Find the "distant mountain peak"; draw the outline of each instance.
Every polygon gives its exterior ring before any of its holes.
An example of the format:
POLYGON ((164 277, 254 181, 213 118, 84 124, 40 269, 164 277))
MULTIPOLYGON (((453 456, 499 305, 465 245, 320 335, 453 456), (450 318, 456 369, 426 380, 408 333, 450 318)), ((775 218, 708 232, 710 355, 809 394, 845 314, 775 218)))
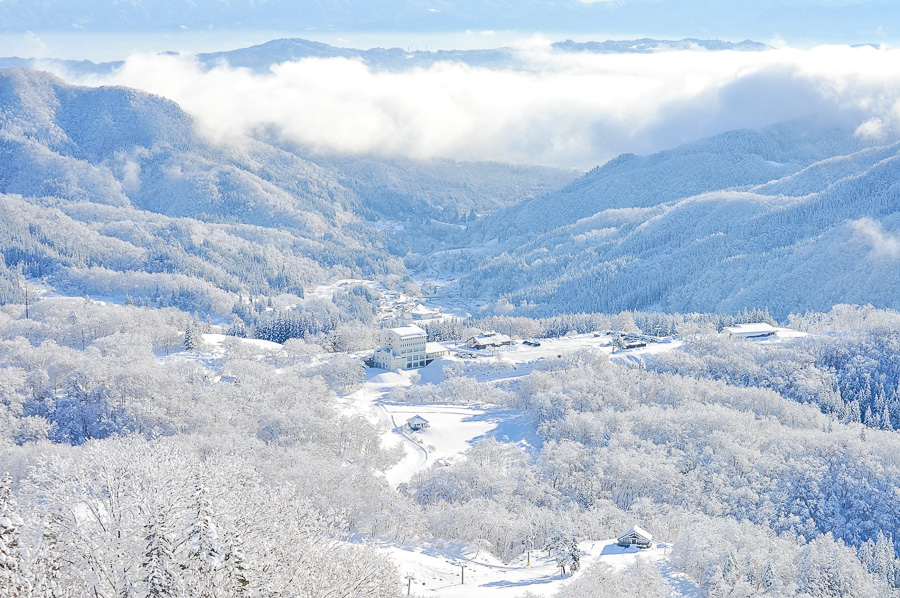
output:
POLYGON ((601 42, 590 41, 581 43, 568 40, 551 44, 556 49, 571 52, 618 53, 650 53, 679 50, 737 51, 753 52, 771 50, 772 46, 747 39, 740 42, 734 42, 718 40, 687 38, 679 40, 662 40, 647 38, 632 40, 609 40, 601 42))

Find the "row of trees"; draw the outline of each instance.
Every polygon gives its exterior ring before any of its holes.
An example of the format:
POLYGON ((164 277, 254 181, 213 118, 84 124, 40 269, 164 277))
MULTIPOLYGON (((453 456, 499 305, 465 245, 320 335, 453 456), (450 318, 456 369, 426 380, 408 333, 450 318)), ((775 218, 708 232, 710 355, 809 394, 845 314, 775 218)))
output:
POLYGON ((251 460, 233 451, 199 457, 187 438, 176 442, 129 437, 93 443, 40 463, 41 467, 17 484, 18 501, 12 500, 8 476, 0 485, 0 595, 18 596, 41 595, 101 596, 238 597, 281 595, 325 596, 344 595, 377 597, 395 594, 398 574, 391 563, 373 551, 339 540, 344 523, 338 510, 323 511, 315 507, 298 487, 260 475, 251 460))

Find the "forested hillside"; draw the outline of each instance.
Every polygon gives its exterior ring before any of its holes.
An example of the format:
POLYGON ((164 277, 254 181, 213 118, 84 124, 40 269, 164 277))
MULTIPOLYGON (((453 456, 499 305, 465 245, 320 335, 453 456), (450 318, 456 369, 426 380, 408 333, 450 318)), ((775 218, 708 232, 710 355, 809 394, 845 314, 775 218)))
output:
POLYGON ((493 252, 461 280, 461 288, 468 296, 502 296, 522 313, 617 311, 630 308, 734 313, 742 308, 768 308, 777 319, 809 309, 822 310, 843 301, 898 308, 896 234, 900 198, 896 184, 900 163, 896 144, 865 148, 861 139, 833 128, 819 128, 813 123, 792 123, 760 132, 738 131, 648 157, 623 156, 595 170, 561 190, 496 213, 474 227, 478 241, 498 236, 501 242, 493 252))
POLYGON ((39 278, 66 294, 121 297, 139 304, 177 307, 202 314, 239 314, 248 326, 253 320, 252 298, 265 297, 255 308, 274 307, 296 306, 305 289, 330 279, 351 276, 408 281, 401 257, 424 238, 423 228, 442 234, 479 213, 513 203, 520 195, 534 196, 563 184, 573 176, 566 171, 495 164, 423 163, 410 173, 403 164, 319 157, 320 165, 272 145, 246 138, 225 143, 210 141, 195 131, 192 119, 171 101, 125 88, 73 87, 46 73, 16 69, 0 72, 0 200, 4 217, 0 221, 0 301, 22 300, 22 276, 39 278), (398 221, 406 236, 397 239, 386 234, 379 220, 398 221))

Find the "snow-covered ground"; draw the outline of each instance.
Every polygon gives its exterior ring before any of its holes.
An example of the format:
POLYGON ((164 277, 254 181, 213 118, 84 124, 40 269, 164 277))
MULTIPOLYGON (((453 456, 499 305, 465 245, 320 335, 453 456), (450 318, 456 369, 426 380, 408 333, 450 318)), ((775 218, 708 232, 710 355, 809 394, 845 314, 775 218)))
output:
POLYGON ((534 448, 540 444, 531 414, 517 410, 490 405, 474 404, 432 404, 426 405, 392 402, 389 394, 395 389, 412 385, 416 379, 437 382, 442 378, 441 362, 436 362, 417 372, 407 371, 393 372, 369 368, 364 386, 341 401, 345 409, 363 414, 371 420, 385 424, 387 430, 381 439, 386 446, 402 445, 406 454, 400 462, 384 473, 388 481, 394 487, 408 480, 418 471, 435 463, 444 463, 460 458, 480 438, 490 435, 509 442, 518 442, 534 448), (422 415, 431 425, 426 429, 411 432, 404 424, 414 415, 422 415))
POLYGON ((393 546, 385 548, 398 566, 402 576, 412 575, 410 587, 412 595, 448 598, 515 598, 529 592, 538 596, 551 596, 593 564, 599 562, 620 570, 641 558, 655 563, 671 588, 670 598, 693 597, 700 596, 696 585, 672 569, 669 563, 668 548, 660 543, 649 549, 623 548, 616 545, 615 538, 599 541, 587 541, 579 543, 581 551, 581 569, 573 575, 560 576, 560 571, 554 560, 547 557, 546 552, 534 551, 530 552, 530 566, 527 561, 528 555, 524 554, 509 563, 503 563, 487 553, 470 546, 447 544, 440 546, 393 546), (463 584, 461 565, 465 565, 463 584))
MULTIPOLYGON (((540 444, 532 414, 519 410, 484 404, 413 404, 391 400, 391 393, 396 389, 424 383, 440 384, 444 377, 444 366, 460 360, 453 356, 440 359, 418 370, 388 371, 369 367, 363 387, 341 400, 343 408, 384 424, 386 431, 381 439, 386 446, 402 445, 406 454, 397 465, 385 472, 388 482, 395 487, 409 480, 417 471, 435 464, 459 459, 480 438, 492 436, 506 442, 515 442, 535 450, 539 450, 540 444), (428 429, 412 431, 405 426, 406 421, 417 414, 430 422, 428 429)), ((519 344, 497 352, 462 349, 462 353, 473 355, 466 362, 483 364, 483 369, 474 376, 481 382, 508 379, 527 375, 544 360, 584 350, 601 351, 612 355, 613 360, 640 359, 640 355, 673 349, 681 345, 680 341, 649 343, 644 347, 614 353, 609 335, 577 334, 555 339, 542 339, 538 347, 519 344)))

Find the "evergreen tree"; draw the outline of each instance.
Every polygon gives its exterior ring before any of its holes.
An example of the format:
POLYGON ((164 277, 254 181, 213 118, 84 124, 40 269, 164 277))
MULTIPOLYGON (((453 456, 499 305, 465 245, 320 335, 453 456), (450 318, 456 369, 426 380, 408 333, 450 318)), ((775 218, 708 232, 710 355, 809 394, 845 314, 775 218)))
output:
POLYGON ((556 560, 557 565, 560 567, 561 575, 565 575, 567 566, 572 573, 578 570, 580 563, 580 556, 581 552, 576 541, 569 533, 557 530, 549 536, 544 546, 544 550, 548 550, 548 555, 556 560))
POLYGON ((199 348, 202 344, 202 332, 199 323, 196 319, 192 319, 190 323, 186 327, 184 334, 184 338, 183 345, 185 350, 192 351, 199 348))
POLYGON ((225 530, 222 545, 221 562, 223 570, 223 581, 222 585, 223 593, 240 598, 246 598, 250 596, 249 568, 242 547, 242 540, 239 534, 232 526, 225 530))
POLYGON ((187 529, 188 542, 184 566, 189 596, 200 598, 215 597, 217 593, 219 572, 222 564, 221 548, 209 500, 209 492, 198 476, 193 497, 194 505, 193 518, 187 529))
POLYGON ((16 512, 16 505, 12 498, 12 478, 7 474, 0 481, 0 597, 7 598, 18 597, 28 595, 31 590, 31 585, 26 578, 23 559, 19 544, 20 534, 21 529, 24 525, 24 521, 16 512))
POLYGON ((155 513, 145 527, 145 550, 141 568, 143 572, 143 582, 147 595, 151 597, 170 598, 179 597, 183 595, 181 580, 176 572, 176 560, 173 547, 158 513, 155 513))

